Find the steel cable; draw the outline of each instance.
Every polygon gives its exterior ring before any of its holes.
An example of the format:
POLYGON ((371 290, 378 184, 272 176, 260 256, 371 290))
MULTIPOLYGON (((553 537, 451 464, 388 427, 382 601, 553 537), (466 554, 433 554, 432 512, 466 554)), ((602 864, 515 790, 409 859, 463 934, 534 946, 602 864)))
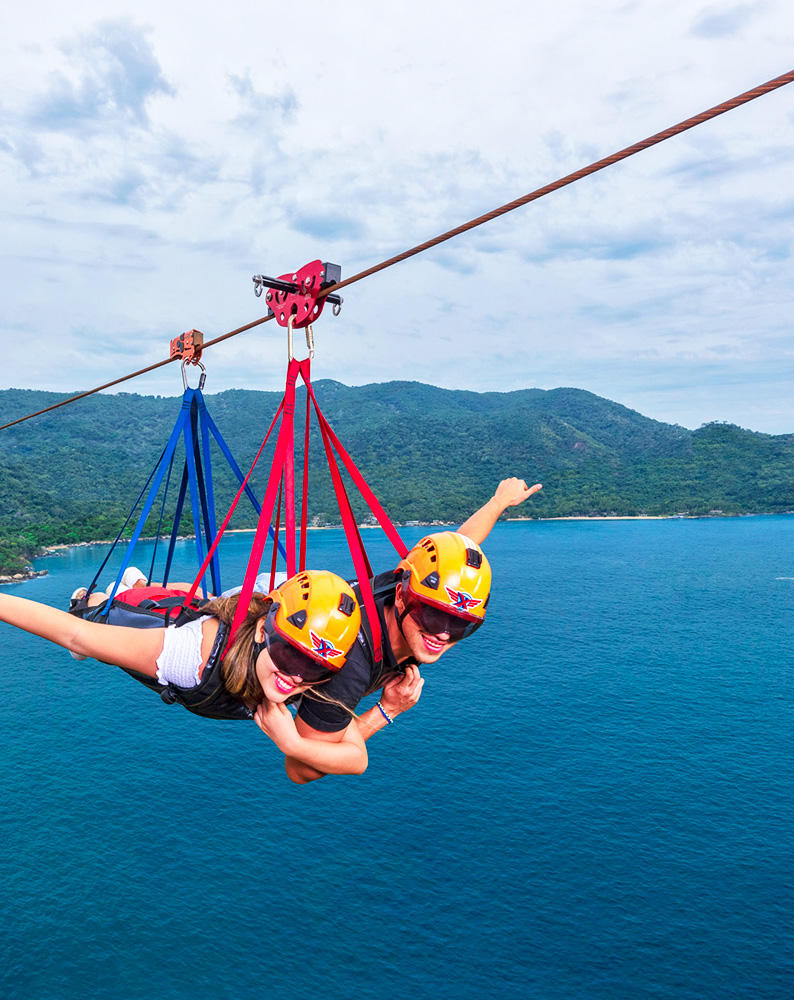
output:
MULTIPOLYGON (((497 218, 643 150, 655 145, 794 81, 794 70, 782 75, 612 154, 457 227, 322 290, 319 297, 323 297, 497 218)), ((178 358, 168 358, 145 368, 64 400, 0 426, 0 431, 169 364, 178 358)), ((273 319, 271 315, 259 319, 206 342, 205 349, 273 319)))
POLYGON ((794 71, 790 71, 710 109, 666 129, 548 184, 460 226, 326 288, 320 293, 322 297, 420 253, 486 223, 630 156, 722 114, 794 81, 794 71))
MULTIPOLYGON (((119 378, 90 390, 78 394, 0 426, 0 431, 68 404, 124 382, 140 375, 150 372, 180 359, 176 358, 168 358, 132 373, 119 378)), ((203 346, 203 350, 271 320, 273 316, 269 315, 205 342, 203 346)))

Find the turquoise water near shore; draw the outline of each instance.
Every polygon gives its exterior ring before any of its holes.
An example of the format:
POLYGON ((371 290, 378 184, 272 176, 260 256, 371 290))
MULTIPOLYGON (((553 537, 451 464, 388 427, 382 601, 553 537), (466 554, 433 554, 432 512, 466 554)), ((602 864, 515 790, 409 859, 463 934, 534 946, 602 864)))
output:
MULTIPOLYGON (((4 696, 0 705, 0 980, 3 997, 188 1000, 319 997, 582 1000, 653 998, 790 998, 794 984, 793 709, 794 516, 695 521, 527 522, 498 525, 486 546, 496 578, 487 626, 427 671, 420 705, 370 741, 370 767, 363 777, 331 778, 302 788, 288 783, 275 747, 252 725, 198 720, 113 670, 2 626, 4 696)), ((100 550, 79 548, 40 560, 51 575, 4 590, 57 605, 99 565, 100 550)), ((311 536, 311 564, 347 571, 341 532, 323 531, 311 536)), ((240 576, 250 535, 223 543, 226 585, 240 576)), ((375 566, 390 565, 390 548, 373 532, 365 535, 375 566)), ((423 529, 404 529, 411 542, 423 529)))

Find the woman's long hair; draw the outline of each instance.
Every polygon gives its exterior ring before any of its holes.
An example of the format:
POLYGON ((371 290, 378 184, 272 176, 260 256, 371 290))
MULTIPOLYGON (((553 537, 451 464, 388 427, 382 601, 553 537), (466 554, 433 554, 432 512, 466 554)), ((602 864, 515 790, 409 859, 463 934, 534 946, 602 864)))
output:
MULTIPOLYGON (((254 653, 254 637, 257 624, 260 619, 266 616, 272 604, 272 600, 259 592, 254 592, 251 597, 247 614, 236 634, 234 642, 223 657, 220 668, 225 687, 231 694, 247 704, 260 704, 265 697, 257 675, 254 653)), ((230 626, 233 622, 239 600, 239 593, 228 597, 215 598, 201 608, 204 613, 215 617, 230 626)))
MULTIPOLYGON (((254 637, 258 620, 266 617, 274 601, 260 592, 254 592, 251 596, 247 615, 238 630, 233 644, 227 651, 221 662, 221 674, 227 691, 245 703, 257 705, 266 699, 257 674, 254 653, 254 637)), ((212 616, 229 625, 233 623, 239 599, 239 593, 228 597, 214 598, 202 607, 202 613, 212 616)), ((358 716, 339 700, 323 695, 322 685, 311 686, 301 694, 342 707, 353 719, 358 716)), ((295 701, 303 695, 299 694, 288 699, 287 704, 295 701)))

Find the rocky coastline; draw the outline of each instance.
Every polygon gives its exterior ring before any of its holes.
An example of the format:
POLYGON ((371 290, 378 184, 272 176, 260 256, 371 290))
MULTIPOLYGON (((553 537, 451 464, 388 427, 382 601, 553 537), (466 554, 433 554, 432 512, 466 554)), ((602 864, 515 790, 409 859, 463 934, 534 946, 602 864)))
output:
POLYGON ((4 585, 24 582, 31 579, 48 575, 48 570, 34 570, 31 568, 12 574, 0 575, 0 585, 4 585))

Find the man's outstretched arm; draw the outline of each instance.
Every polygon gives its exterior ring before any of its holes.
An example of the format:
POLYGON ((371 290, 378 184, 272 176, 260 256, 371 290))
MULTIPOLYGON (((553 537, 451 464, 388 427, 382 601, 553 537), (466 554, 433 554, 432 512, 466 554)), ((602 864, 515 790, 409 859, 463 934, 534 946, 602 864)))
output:
POLYGON ((508 507, 515 506, 523 502, 542 488, 542 484, 536 484, 529 488, 524 480, 513 477, 500 482, 493 497, 471 516, 467 520, 458 530, 481 546, 490 533, 499 517, 508 507))

